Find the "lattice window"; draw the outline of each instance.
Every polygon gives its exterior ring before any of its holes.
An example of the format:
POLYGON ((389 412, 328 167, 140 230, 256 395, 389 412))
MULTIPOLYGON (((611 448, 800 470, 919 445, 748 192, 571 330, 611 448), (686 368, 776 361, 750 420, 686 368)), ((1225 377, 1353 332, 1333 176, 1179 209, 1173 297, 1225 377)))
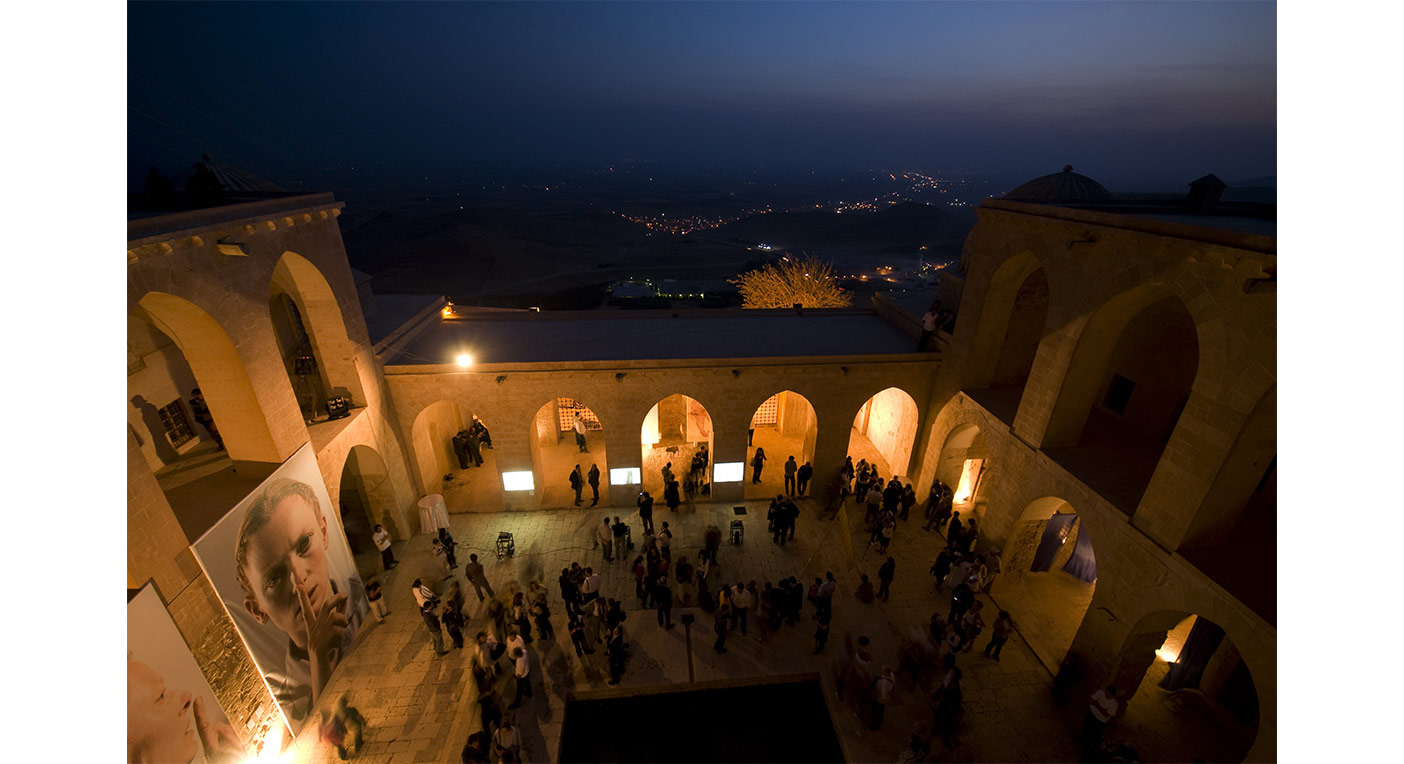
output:
POLYGON ((574 399, 566 398, 557 398, 559 428, 562 432, 573 430, 576 417, 580 417, 584 423, 587 431, 602 431, 602 426, 593 412, 585 406, 574 399))
POLYGON ((173 446, 178 447, 194 439, 195 435, 180 398, 176 400, 166 406, 159 409, 159 414, 166 434, 173 446))
POLYGON ((772 426, 778 424, 778 393, 766 400, 757 410, 753 416, 751 423, 752 428, 764 426, 772 426))

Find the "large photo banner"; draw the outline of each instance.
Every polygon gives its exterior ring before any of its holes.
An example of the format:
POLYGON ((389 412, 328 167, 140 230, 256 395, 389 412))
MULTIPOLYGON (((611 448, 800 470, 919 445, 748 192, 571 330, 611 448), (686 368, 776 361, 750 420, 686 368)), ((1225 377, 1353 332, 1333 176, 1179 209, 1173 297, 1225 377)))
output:
POLYGON ((127 612, 127 761, 134 763, 205 762, 209 764, 222 764, 245 761, 246 753, 154 587, 148 584, 129 602, 127 612))
POLYGON ((307 721, 331 675, 349 651, 368 612, 368 602, 336 510, 332 505, 311 447, 308 443, 193 545, 194 552, 224 604, 295 735, 307 721))

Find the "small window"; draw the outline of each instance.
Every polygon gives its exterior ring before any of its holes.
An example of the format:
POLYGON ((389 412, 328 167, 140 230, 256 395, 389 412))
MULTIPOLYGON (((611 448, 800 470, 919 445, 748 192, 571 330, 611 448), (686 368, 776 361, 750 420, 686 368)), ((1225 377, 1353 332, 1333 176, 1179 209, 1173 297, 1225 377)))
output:
POLYGON ((1103 402, 1103 406, 1114 413, 1119 415, 1124 414, 1135 386, 1134 382, 1118 374, 1113 374, 1109 387, 1103 402))
POLYGON ((159 409, 159 414, 166 434, 172 444, 178 447, 192 440, 195 436, 181 400, 177 399, 166 406, 159 409))

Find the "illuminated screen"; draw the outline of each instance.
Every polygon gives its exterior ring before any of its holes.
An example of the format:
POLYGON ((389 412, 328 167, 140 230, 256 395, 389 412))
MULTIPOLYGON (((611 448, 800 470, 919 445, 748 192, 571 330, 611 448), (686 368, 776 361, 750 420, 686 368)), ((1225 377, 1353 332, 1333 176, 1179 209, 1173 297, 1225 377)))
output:
POLYGON ((516 472, 506 472, 502 473, 503 483, 504 490, 513 491, 528 491, 534 489, 534 483, 533 472, 529 471, 518 471, 516 472))
POLYGON ((641 483, 641 468, 613 468, 609 470, 610 485, 628 485, 641 483))
POLYGON ((745 466, 743 462, 729 462, 723 463, 719 462, 714 465, 714 482, 739 482, 743 480, 745 466))

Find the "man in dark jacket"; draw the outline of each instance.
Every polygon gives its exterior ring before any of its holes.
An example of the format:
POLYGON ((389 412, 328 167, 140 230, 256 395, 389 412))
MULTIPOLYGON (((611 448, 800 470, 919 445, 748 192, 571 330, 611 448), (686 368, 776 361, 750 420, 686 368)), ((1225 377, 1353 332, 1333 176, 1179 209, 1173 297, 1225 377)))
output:
POLYGON ((569 479, 570 485, 575 494, 574 505, 579 506, 582 502, 582 491, 584 484, 584 480, 581 471, 581 466, 577 464, 570 474, 569 479))
POLYGON ((658 620, 660 627, 671 630, 674 626, 671 620, 671 613, 673 597, 671 589, 667 586, 667 576, 659 576, 654 586, 652 593, 653 602, 658 612, 658 620))
POLYGON ((652 520, 654 500, 647 491, 643 491, 637 501, 639 514, 644 532, 650 534, 654 532, 653 520, 652 520))
POLYGON ((591 507, 598 505, 599 497, 600 471, 598 465, 593 464, 587 476, 587 480, 592 492, 592 500, 591 507))

